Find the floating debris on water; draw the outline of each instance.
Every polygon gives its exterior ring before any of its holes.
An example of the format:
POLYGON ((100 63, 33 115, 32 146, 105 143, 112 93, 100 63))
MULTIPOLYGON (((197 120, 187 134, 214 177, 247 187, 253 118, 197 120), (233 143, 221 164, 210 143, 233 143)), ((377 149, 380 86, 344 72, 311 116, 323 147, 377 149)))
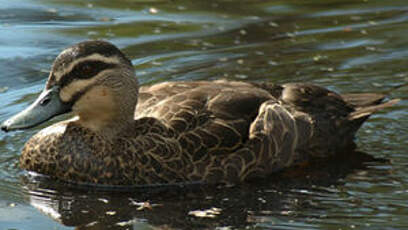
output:
POLYGON ((351 32, 353 29, 350 27, 344 27, 343 30, 345 32, 351 32))
POLYGON ((114 21, 113 20, 113 18, 107 17, 103 17, 99 19, 99 21, 106 22, 114 21))
POLYGON ((108 215, 112 215, 110 216, 115 215, 116 215, 116 211, 107 211, 106 214, 108 215))
POLYGON ((154 14, 158 13, 158 10, 157 9, 152 7, 153 8, 149 8, 149 13, 154 14))
POLYGON ((109 203, 109 200, 104 198, 98 198, 97 200, 102 202, 105 203, 109 203))
POLYGON ((279 25, 275 22, 272 21, 268 23, 269 26, 274 27, 279 27, 279 25))
POLYGON ((277 62, 273 61, 268 61, 268 64, 272 66, 276 66, 279 64, 277 62))
POLYGON ((378 25, 378 23, 374 21, 369 21, 368 23, 371 25, 378 25))
POLYGON ((6 87, 0 87, 0 93, 3 93, 5 92, 10 88, 6 87))
POLYGON ((199 210, 189 211, 188 215, 190 215, 201 218, 214 218, 221 213, 221 209, 219 208, 214 207, 206 210, 199 210))
POLYGON ((247 75, 243 74, 236 74, 234 76, 237 78, 242 79, 246 79, 249 77, 247 75))
POLYGON ((130 205, 138 206, 137 209, 138 210, 142 210, 147 209, 151 210, 154 208, 152 207, 164 206, 161 204, 152 204, 148 201, 140 202, 134 201, 133 199, 129 199, 130 201, 130 205))
POLYGON ((54 8, 50 8, 46 10, 46 11, 50 13, 54 13, 54 14, 58 12, 58 10, 54 8))
POLYGON ((318 61, 322 59, 324 57, 320 55, 317 55, 313 57, 313 61, 317 62, 318 61))
POLYGON ((132 225, 136 223, 137 221, 134 219, 132 219, 132 220, 120 222, 116 223, 115 225, 123 227, 124 226, 132 225))
POLYGON ((91 227, 99 223, 98 221, 95 221, 91 222, 84 226, 88 227, 91 227))

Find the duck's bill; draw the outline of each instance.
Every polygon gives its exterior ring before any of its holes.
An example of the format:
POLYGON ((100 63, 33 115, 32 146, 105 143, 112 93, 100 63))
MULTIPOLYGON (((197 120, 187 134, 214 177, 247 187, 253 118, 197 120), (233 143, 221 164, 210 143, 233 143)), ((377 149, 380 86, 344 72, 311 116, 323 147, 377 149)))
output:
POLYGON ((27 129, 38 125, 58 115, 69 112, 72 107, 68 104, 62 102, 59 97, 59 87, 55 86, 49 89, 45 89, 39 96, 34 103, 24 110, 5 121, 1 125, 1 129, 6 132, 9 131, 23 129, 27 129))

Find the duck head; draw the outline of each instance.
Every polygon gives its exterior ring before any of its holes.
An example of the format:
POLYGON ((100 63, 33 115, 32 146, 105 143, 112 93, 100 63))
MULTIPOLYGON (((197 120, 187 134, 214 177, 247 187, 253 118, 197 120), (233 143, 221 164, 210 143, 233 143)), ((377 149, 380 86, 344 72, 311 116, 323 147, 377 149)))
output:
POLYGON ((138 89, 138 83, 134 74, 134 70, 132 65, 128 58, 116 47, 110 43, 105 41, 86 41, 74 45, 66 49, 59 54, 54 62, 46 84, 44 89, 37 99, 26 109, 5 121, 1 125, 1 130, 8 131, 31 128, 38 125, 58 115, 70 112, 72 111, 78 118, 79 124, 96 132, 106 133, 107 132, 113 134, 128 125, 128 123, 133 121, 135 108, 137 103, 138 89))

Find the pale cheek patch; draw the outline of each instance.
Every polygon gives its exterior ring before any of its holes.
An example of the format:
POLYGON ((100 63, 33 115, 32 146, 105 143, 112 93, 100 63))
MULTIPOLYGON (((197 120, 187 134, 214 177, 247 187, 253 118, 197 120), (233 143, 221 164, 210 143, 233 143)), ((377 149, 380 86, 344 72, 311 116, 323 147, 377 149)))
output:
POLYGON ((73 112, 81 117, 79 121, 83 126, 90 128, 94 130, 98 130, 105 126, 115 115, 116 111, 115 106, 114 99, 109 89, 103 86, 97 86, 92 88, 88 91, 74 104, 73 108, 73 112))

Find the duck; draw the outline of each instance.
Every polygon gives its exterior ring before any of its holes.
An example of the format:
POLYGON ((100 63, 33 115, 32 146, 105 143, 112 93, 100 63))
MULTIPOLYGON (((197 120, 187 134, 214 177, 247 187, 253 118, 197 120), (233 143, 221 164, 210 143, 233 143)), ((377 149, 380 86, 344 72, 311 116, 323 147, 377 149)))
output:
POLYGON ((48 176, 57 180, 78 184, 117 186, 189 183, 230 184, 268 176, 275 172, 312 159, 326 157, 357 148, 354 142, 356 131, 371 114, 397 103, 398 99, 383 101, 385 94, 363 93, 340 94, 314 84, 300 82, 281 84, 269 82, 230 81, 226 80, 198 81, 176 81, 140 86, 131 62, 123 52, 110 42, 101 40, 89 40, 72 45, 61 52, 54 61, 44 88, 36 100, 24 110, 0 124, 3 131, 23 130, 37 126, 61 114, 72 113, 71 118, 54 124, 41 130, 27 141, 22 149, 19 164, 22 169, 48 176))

